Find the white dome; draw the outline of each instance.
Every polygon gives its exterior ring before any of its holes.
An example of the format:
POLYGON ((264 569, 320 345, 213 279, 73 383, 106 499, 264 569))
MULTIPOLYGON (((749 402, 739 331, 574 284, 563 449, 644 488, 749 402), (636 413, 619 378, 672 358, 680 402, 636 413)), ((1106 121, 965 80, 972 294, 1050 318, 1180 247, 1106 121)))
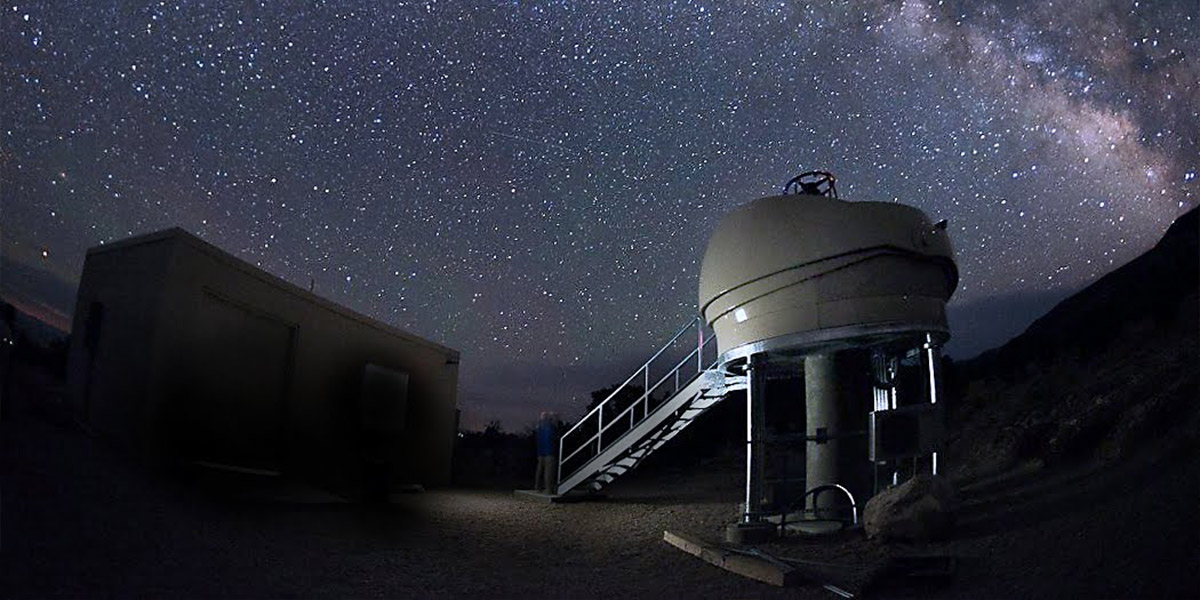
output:
POLYGON ((944 224, 934 225, 921 210, 896 203, 849 202, 818 195, 800 194, 760 198, 726 215, 710 240, 701 268, 699 302, 702 315, 716 333, 723 362, 765 350, 804 350, 825 345, 866 345, 927 332, 948 339, 945 305, 957 285, 958 275, 944 224))

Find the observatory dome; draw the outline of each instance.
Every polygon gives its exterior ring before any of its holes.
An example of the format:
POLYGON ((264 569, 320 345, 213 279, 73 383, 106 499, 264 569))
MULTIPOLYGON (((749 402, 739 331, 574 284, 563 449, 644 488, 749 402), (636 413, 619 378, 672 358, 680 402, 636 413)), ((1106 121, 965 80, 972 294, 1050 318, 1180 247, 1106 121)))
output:
POLYGON ((701 314, 717 335, 722 364, 762 351, 807 352, 825 347, 872 345, 923 334, 949 339, 944 306, 958 284, 958 275, 944 221, 935 225, 920 209, 896 203, 846 201, 823 195, 807 193, 765 197, 749 203, 726 215, 712 235, 701 268, 699 295, 701 314))

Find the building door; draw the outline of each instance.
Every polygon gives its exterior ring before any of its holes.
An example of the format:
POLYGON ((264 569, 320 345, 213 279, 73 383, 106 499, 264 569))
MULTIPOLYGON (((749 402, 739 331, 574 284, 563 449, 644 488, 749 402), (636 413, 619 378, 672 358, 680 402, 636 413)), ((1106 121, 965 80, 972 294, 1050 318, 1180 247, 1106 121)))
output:
POLYGON ((280 470, 283 448, 285 411, 291 376, 296 327, 272 315, 206 292, 203 299, 197 331, 200 342, 197 346, 199 376, 195 379, 199 389, 191 390, 188 425, 192 459, 212 465, 273 472, 280 470))
POLYGON ((363 482, 363 498, 369 501, 386 500, 392 484, 398 476, 406 475, 397 460, 403 455, 401 451, 408 415, 408 389, 409 377, 407 373, 368 363, 362 371, 359 400, 359 414, 360 420, 358 433, 363 482))

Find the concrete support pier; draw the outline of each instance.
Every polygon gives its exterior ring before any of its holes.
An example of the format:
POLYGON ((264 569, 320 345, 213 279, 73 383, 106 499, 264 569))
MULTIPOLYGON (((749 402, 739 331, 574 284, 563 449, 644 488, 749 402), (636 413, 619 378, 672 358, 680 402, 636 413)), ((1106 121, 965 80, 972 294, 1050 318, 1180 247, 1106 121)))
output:
MULTIPOLYGON (((806 431, 810 439, 806 446, 806 489, 810 491, 821 486, 838 485, 852 493, 860 511, 868 493, 863 474, 868 471, 865 449, 865 416, 872 400, 869 378, 864 380, 864 374, 869 374, 869 357, 858 351, 844 351, 837 353, 813 354, 804 358, 805 385, 806 431)), ((809 499, 808 508, 815 509, 815 518, 845 518, 850 503, 844 492, 830 490, 809 499)))
MULTIPOLYGON (((807 436, 818 438, 806 443, 806 489, 811 490, 820 486, 839 483, 838 452, 841 442, 833 436, 842 430, 840 418, 836 354, 811 354, 804 359, 805 383, 806 423, 807 436)), ((833 518, 836 514, 827 514, 823 509, 846 504, 845 499, 839 499, 830 494, 825 494, 816 498, 810 498, 808 507, 817 511, 813 514, 818 518, 833 518)))

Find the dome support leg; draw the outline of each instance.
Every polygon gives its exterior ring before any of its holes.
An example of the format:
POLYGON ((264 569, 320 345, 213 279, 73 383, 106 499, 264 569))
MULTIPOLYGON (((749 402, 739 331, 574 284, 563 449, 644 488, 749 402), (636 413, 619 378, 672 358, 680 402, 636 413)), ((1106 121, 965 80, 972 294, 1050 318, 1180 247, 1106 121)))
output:
MULTIPOLYGON (((839 483, 838 452, 842 442, 834 434, 841 432, 837 370, 835 353, 807 355, 804 360, 807 433, 811 441, 806 445, 806 488, 811 489, 821 486, 839 483)), ((813 494, 809 508, 817 518, 824 518, 823 509, 832 507, 817 504, 818 496, 813 494)), ((831 495, 826 501, 833 500, 831 495)))
POLYGON ((748 387, 746 397, 746 445, 745 506, 743 522, 749 523, 761 521, 761 508, 764 495, 763 482, 765 463, 765 435, 766 355, 761 353, 750 356, 747 366, 748 387))
MULTIPOLYGON (((836 352, 806 355, 804 359, 805 403, 806 422, 805 477, 807 490, 836 484, 847 488, 854 498, 867 499, 872 488, 872 477, 865 465, 869 464, 866 439, 866 418, 876 400, 874 391, 870 352, 855 349, 836 352)), ((839 495, 826 494, 812 497, 807 507, 816 519, 834 519, 846 514, 850 508, 839 495)))
MULTIPOLYGON (((932 334, 926 334, 922 345, 924 361, 926 365, 926 369, 929 400, 931 404, 935 404, 939 401, 941 372, 941 347, 932 334)), ((939 469, 938 454, 935 450, 931 456, 931 470, 933 475, 937 475, 939 469)))

